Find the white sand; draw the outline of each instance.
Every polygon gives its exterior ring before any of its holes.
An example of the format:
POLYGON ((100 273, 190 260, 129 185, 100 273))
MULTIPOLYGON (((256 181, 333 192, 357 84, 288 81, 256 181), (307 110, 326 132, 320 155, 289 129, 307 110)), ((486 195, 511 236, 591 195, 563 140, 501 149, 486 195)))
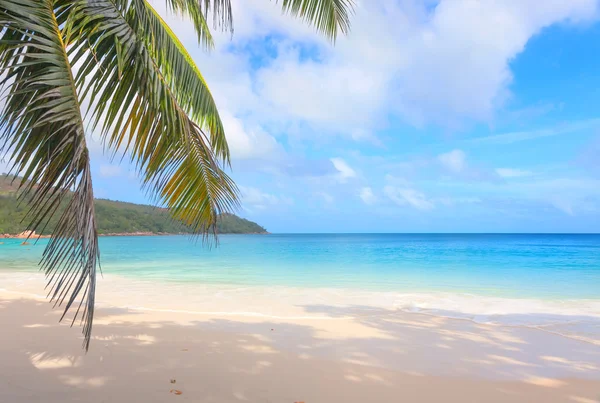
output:
MULTIPOLYGON (((156 292, 146 286, 135 288, 127 296, 122 289, 100 292, 91 351, 86 355, 80 350, 80 329, 57 324, 59 312, 31 294, 42 278, 31 274, 32 279, 23 282, 22 274, 4 274, 0 295, 0 402, 161 402, 182 400, 197 402, 482 402, 568 402, 591 403, 600 397, 600 346, 596 344, 597 324, 578 318, 578 322, 536 327, 493 325, 374 306, 357 306, 350 304, 327 305, 325 298, 314 304, 293 305, 286 297, 280 300, 269 295, 251 301, 240 300, 233 294, 224 293, 214 301, 206 293, 192 300, 154 285, 156 292), (181 396, 168 393, 171 389, 182 390, 181 396)), ((100 288, 116 283, 114 279, 100 280, 100 288)))

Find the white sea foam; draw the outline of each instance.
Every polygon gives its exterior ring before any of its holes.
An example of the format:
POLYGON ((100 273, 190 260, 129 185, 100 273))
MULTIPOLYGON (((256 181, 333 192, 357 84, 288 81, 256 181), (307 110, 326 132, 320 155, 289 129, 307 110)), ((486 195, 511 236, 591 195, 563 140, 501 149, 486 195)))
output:
MULTIPOLYGON (((563 325, 571 323, 600 323, 600 299, 547 300, 524 298, 505 298, 468 294, 438 292, 418 293, 368 291, 353 289, 264 286, 207 285, 192 283, 166 283, 133 279, 110 275, 98 280, 98 295, 96 299, 100 305, 124 306, 133 309, 227 316, 245 315, 259 317, 299 319, 332 319, 363 315, 383 315, 398 311, 411 312, 469 320, 481 323, 489 323, 516 326, 542 326, 563 325)), ((34 295, 40 298, 44 285, 43 274, 1 271, 0 276, 0 291, 34 295)))

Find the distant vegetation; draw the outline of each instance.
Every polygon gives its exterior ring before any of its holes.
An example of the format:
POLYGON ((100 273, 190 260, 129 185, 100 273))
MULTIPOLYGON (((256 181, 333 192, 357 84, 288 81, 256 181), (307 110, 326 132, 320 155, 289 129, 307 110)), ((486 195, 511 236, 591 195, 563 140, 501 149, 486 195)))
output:
MULTIPOLYGON (((189 233, 188 229, 171 218, 166 210, 150 206, 100 199, 96 199, 95 204, 99 234, 148 232, 153 233, 189 233)), ((18 181, 12 183, 12 178, 5 175, 0 175, 0 234, 16 234, 26 230, 28 222, 23 220, 27 212, 27 205, 17 202, 17 193, 18 181)), ((232 234, 266 233, 266 229, 251 221, 236 216, 232 214, 222 214, 219 219, 217 229, 220 234, 234 233, 232 234)), ((53 218, 42 234, 50 234, 57 217, 53 218)))

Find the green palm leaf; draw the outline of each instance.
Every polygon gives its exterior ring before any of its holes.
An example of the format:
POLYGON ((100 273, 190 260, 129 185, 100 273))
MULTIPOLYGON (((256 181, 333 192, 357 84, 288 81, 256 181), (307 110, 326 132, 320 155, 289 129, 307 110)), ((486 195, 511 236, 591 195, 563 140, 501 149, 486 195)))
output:
POLYGON ((229 160, 229 153, 224 130, 214 100, 202 75, 184 46, 164 21, 146 0, 133 0, 128 21, 139 36, 145 40, 145 44, 150 56, 155 60, 163 76, 173 91, 180 105, 199 126, 210 133, 211 142, 216 153, 225 160, 229 160))
MULTIPOLYGON (((354 9, 355 0, 273 0, 277 3, 280 3, 284 12, 300 18, 312 25, 319 31, 334 41, 340 32, 345 34, 348 33, 350 26, 350 16, 354 9)), ((228 29, 233 31, 233 18, 230 0, 199 0, 202 4, 202 11, 213 13, 215 25, 223 29, 228 29)))
POLYGON ((213 16, 213 21, 215 28, 219 28, 233 32, 233 15, 230 0, 186 0, 189 1, 198 1, 201 5, 202 10, 205 15, 212 14, 213 16))
MULTIPOLYGON (((237 206, 237 189, 216 158, 215 151, 226 157, 228 154, 223 130, 211 96, 195 66, 176 64, 176 70, 165 64, 165 50, 155 49, 158 42, 180 53, 180 48, 171 40, 171 36, 161 30, 161 20, 154 19, 141 0, 124 1, 108 0, 97 0, 93 2, 81 1, 78 6, 82 12, 76 15, 95 15, 95 20, 84 18, 70 25, 70 31, 89 38, 90 49, 78 48, 74 59, 82 60, 77 82, 83 93, 95 102, 92 110, 96 124, 102 122, 102 133, 107 145, 115 151, 120 148, 129 153, 141 172, 144 182, 151 193, 158 196, 158 202, 167 205, 174 216, 200 233, 214 232, 218 214, 229 211, 237 206), (165 43, 147 39, 148 33, 165 35, 165 43), (182 82, 195 88, 205 88, 193 94, 182 88, 182 82), (208 137, 200 125, 215 131, 208 137), (176 78, 173 70, 182 73, 176 78)), ((186 62, 185 54, 179 53, 175 61, 186 62)))
POLYGON ((350 14, 353 10, 354 4, 354 0, 282 0, 282 6, 284 11, 294 16, 301 18, 307 22, 314 25, 318 30, 333 40, 337 39, 338 30, 345 34, 348 33, 350 26, 350 14))
POLYGON ((51 299, 60 305, 66 300, 65 314, 80 296, 80 302, 73 321, 77 318, 80 306, 85 305, 82 316, 85 348, 89 345, 94 309, 95 280, 97 261, 99 257, 89 160, 79 102, 65 44, 60 30, 61 20, 68 7, 52 0, 1 0, 0 5, 0 19, 4 27, 0 39, 0 63, 4 76, 0 86, 8 95, 0 117, 0 141, 12 150, 15 173, 23 175, 21 198, 29 203, 30 229, 42 228, 62 203, 66 204, 40 263, 47 275, 51 299))
MULTIPOLYGON (((190 18, 196 31, 199 43, 203 45, 205 48, 210 49, 214 46, 213 38, 209 27, 205 18, 206 12, 202 10, 200 1, 196 0, 166 0, 167 5, 170 10, 178 14, 184 15, 190 18)), ((148 6, 151 10, 151 7, 148 3, 148 6)))

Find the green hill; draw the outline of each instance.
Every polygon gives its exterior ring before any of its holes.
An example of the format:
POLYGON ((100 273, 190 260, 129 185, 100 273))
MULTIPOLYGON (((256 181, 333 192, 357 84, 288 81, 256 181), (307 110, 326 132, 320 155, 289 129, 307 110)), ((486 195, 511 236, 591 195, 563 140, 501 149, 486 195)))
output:
MULTIPOLYGON (((96 210, 99 234, 134 233, 140 232, 147 233, 189 233, 188 229, 172 219, 165 209, 144 205, 100 199, 96 199, 96 210)), ((12 182, 12 178, 5 175, 0 175, 0 234, 16 234, 26 230, 26 221, 22 221, 27 211, 27 205, 17 203, 17 190, 18 182, 12 182)), ((217 231, 221 234, 263 234, 268 232, 262 227, 255 223, 232 214, 224 214, 219 217, 217 231)), ((47 229, 43 231, 42 235, 51 233, 52 221, 47 229)))

